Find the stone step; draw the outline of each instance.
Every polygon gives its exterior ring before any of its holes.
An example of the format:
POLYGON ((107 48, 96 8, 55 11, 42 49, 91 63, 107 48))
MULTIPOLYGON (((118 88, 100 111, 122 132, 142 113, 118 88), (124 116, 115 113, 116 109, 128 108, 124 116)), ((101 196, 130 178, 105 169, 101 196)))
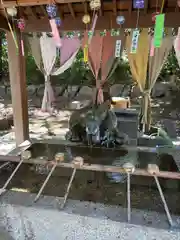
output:
MULTIPOLYGON (((16 239, 21 240, 25 239, 52 240, 67 239, 72 240, 76 239, 81 240, 87 239, 88 240, 110 240, 120 239, 123 240, 141 240, 139 239, 147 240, 154 239, 158 240, 163 239, 169 239, 174 240, 180 239, 180 232, 176 230, 169 231, 166 216, 153 212, 146 212, 139 210, 132 210, 132 221, 130 225, 126 221, 127 214, 125 209, 123 209, 118 206, 109 206, 101 204, 89 202, 84 202, 69 200, 63 211, 59 209, 59 201, 63 201, 54 197, 43 196, 35 205, 33 202, 35 196, 34 194, 15 192, 8 192, 0 199, 0 225, 11 231, 11 235, 16 239)), ((179 217, 173 217, 174 221, 177 222, 179 217)))

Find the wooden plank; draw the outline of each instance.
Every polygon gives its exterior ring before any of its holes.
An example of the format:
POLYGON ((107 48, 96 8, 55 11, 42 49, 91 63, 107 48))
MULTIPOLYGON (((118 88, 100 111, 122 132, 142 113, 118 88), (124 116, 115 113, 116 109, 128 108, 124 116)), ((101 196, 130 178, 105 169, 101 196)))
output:
POLYGON ((1 15, 0 16, 0 29, 8 31, 9 29, 7 21, 5 17, 1 15))
POLYGON ((10 7, 17 6, 15 7, 22 6, 32 6, 39 5, 43 5, 47 4, 48 1, 46 0, 38 0, 40 1, 36 0, 21 0, 15 1, 15 0, 13 1, 3 1, 4 8, 5 7, 10 7))
POLYGON ((63 20, 64 18, 63 10, 62 5, 58 5, 58 11, 60 19, 63 20))
POLYGON ((41 19, 42 18, 48 18, 48 15, 44 6, 42 5, 40 6, 39 6, 37 11, 41 19))
POLYGON ((133 4, 132 0, 130 0, 128 9, 130 10, 128 10, 130 15, 131 15, 132 11, 133 4))
POLYGON ((87 14, 88 14, 88 4, 86 0, 85 2, 83 2, 84 9, 84 13, 87 14))
POLYGON ((145 4, 144 13, 147 14, 148 10, 149 0, 145 0, 145 4))
MULTIPOLYGON (((29 6, 44 5, 49 4, 49 0, 17 0, 19 1, 13 0, 4 0, 3 3, 5 7, 20 6, 29 6)), ((117 1, 117 8, 120 9, 127 8, 132 1, 133 0, 120 0, 122 1, 117 1)), ((86 0, 57 0, 55 2, 58 4, 77 3, 81 3, 85 1, 86 0)), ((157 4, 157 0, 149 0, 149 4, 151 8, 156 8, 157 4)), ((176 3, 178 1, 175 1, 169 0, 167 6, 168 7, 174 7, 175 9, 176 3)), ((160 8, 162 4, 162 1, 158 1, 158 8, 160 8)), ((108 3, 108 2, 104 1, 104 4, 107 4, 112 5, 112 1, 108 3)), ((88 2, 91 0, 87 0, 88 2)))
MULTIPOLYGON (((122 151, 123 149, 126 150, 133 152, 137 151, 139 152, 154 153, 161 154, 169 152, 171 155, 177 154, 175 153, 180 152, 180 146, 175 144, 172 146, 165 146, 152 147, 144 146, 138 145, 140 146, 134 145, 124 145, 120 146, 115 149, 113 148, 99 147, 93 146, 94 151, 95 150, 98 149, 116 151, 122 151)), ((81 148, 87 148, 89 147, 85 145, 81 145, 83 144, 79 142, 73 142, 57 138, 45 139, 41 140, 32 138, 31 140, 32 144, 40 143, 41 144, 49 144, 63 146, 73 147, 75 146, 81 148)), ((91 148, 90 145, 89 148, 91 148)))
MULTIPOLYGON (((71 15, 65 15, 62 26, 61 27, 62 31, 68 31, 85 30, 86 26, 84 25, 82 21, 82 16, 78 16, 74 19, 71 15)), ((51 29, 49 23, 47 19, 41 19, 39 20, 30 20, 26 21, 25 32, 34 32, 51 31, 51 29)), ((107 30, 112 28, 115 29, 119 29, 119 25, 117 25, 116 21, 116 17, 109 14, 103 14, 105 15, 99 17, 96 26, 96 30, 102 30, 107 29, 107 30), (113 24, 108 24, 111 22, 113 24)), ((179 13, 168 13, 166 14, 165 23, 165 27, 178 27, 180 26, 180 22, 179 13)), ((141 12, 140 15, 138 25, 141 28, 146 28, 153 27, 154 25, 152 21, 152 15, 150 14, 145 15, 143 11, 141 15, 141 12)), ((136 26, 137 17, 137 13, 132 13, 130 16, 129 13, 125 13, 123 14, 126 20, 123 26, 125 28, 135 28, 136 26)))
POLYGON ((9 151, 8 156, 19 156, 20 157, 22 153, 31 147, 32 143, 30 141, 26 141, 24 142, 18 146, 10 152, 9 151))
POLYGON ((71 3, 68 3, 68 7, 73 18, 77 17, 75 15, 75 13, 71 3))
POLYGON ((32 7, 28 7, 27 6, 26 11, 28 14, 30 18, 38 19, 37 18, 37 14, 34 8, 32 7))
POLYGON ((48 17, 48 15, 46 11, 44 6, 41 5, 40 7, 42 14, 46 17, 48 17))
MULTIPOLYGON (((129 7, 131 2, 127 1, 127 2, 122 1, 120 2, 116 1, 117 12, 118 11, 124 11, 122 12, 128 11, 129 7)), ((112 12, 113 10, 113 5, 111 1, 105 2, 101 1, 101 6, 100 10, 102 7, 103 11, 112 12)), ((84 7, 82 3, 75 3, 77 4, 73 4, 73 8, 74 10, 77 14, 78 16, 78 12, 79 13, 83 14, 84 10, 84 7)), ((64 4, 65 8, 65 12, 68 13, 69 13, 68 4, 64 4)), ((89 4, 87 1, 88 6, 89 8, 89 4)), ((62 5, 61 3, 60 5, 62 5)))
POLYGON ((103 0, 101 0, 101 6, 99 10, 100 16, 103 16, 103 0))
POLYGON ((116 17, 117 15, 117 4, 116 0, 113 0, 113 12, 116 17))
MULTIPOLYGON (((97 164, 83 164, 85 165, 75 167, 77 168, 77 169, 89 171, 95 171, 104 172, 125 173, 124 169, 120 167, 103 165, 97 164)), ((176 172, 160 171, 157 173, 153 175, 150 174, 146 171, 148 170, 136 168, 132 175, 140 176, 144 176, 151 177, 156 176, 162 178, 171 179, 175 179, 180 180, 180 172, 176 172)), ((44 160, 40 158, 34 158, 32 159, 27 159, 29 160, 24 159, 23 163, 33 164, 42 165, 49 165, 49 166, 53 165, 54 161, 53 159, 50 161, 44 160)), ((72 168, 74 168, 74 164, 73 163, 63 162, 58 162, 57 167, 72 168)), ((10 158, 5 158, 9 160, 7 161, 16 162, 20 162, 20 158, 19 160, 18 157, 11 158, 13 157, 8 157, 10 158)), ((8 160, 1 159, 1 155, 0 157, 0 161, 6 161, 8 160)))
POLYGON ((20 36, 19 32, 17 32, 16 37, 18 44, 18 50, 16 47, 11 33, 9 32, 7 33, 8 53, 9 65, 10 81, 11 89, 12 103, 13 109, 14 127, 16 140, 16 144, 18 145, 25 141, 29 139, 28 115, 28 107, 27 94, 26 79, 25 62, 25 58, 22 53, 22 50, 20 42, 20 36))
MULTIPOLYGON (((49 0, 17 0, 19 1, 13 0, 15 1, 9 0, 11 1, 8 0, 4 1, 3 2, 3 3, 5 7, 20 6, 29 6, 44 5, 49 4, 49 0)), ((56 3, 60 4, 71 3, 80 3, 84 1, 85 0, 56 0, 56 3)))
POLYGON ((28 19, 26 12, 23 10, 25 10, 24 7, 19 7, 18 10, 18 18, 22 18, 26 20, 28 19))

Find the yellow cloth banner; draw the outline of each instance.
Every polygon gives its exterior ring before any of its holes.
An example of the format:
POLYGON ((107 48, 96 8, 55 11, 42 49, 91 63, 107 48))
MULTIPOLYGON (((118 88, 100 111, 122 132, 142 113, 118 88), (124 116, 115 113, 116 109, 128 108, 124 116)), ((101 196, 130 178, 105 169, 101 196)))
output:
POLYGON ((84 48, 84 62, 87 63, 88 61, 88 45, 85 45, 84 48))
POLYGON ((137 50, 135 54, 130 53, 131 49, 132 41, 132 30, 131 33, 128 37, 127 35, 126 43, 126 46, 129 62, 132 75, 134 80, 137 81, 137 82, 142 93, 144 92, 145 88, 147 73, 147 69, 149 50, 149 42, 148 29, 142 29, 142 30, 138 39, 138 43, 137 50))

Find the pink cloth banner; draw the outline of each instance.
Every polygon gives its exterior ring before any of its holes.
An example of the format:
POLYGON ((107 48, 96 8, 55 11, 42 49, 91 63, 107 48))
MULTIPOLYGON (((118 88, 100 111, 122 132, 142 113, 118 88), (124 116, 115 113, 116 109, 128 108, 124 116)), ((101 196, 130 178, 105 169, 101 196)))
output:
POLYGON ((154 45, 154 39, 153 36, 151 40, 150 53, 150 57, 153 57, 154 55, 155 48, 154 45))
POLYGON ((21 41, 21 45, 22 55, 25 56, 24 47, 24 42, 22 38, 21 41))
POLYGON ((97 23, 98 15, 96 14, 94 18, 91 30, 91 33, 92 31, 91 35, 88 40, 88 44, 90 44, 92 37, 94 34, 96 23, 97 23))
POLYGON ((62 47, 61 45, 60 56, 60 65, 63 65, 75 52, 79 49, 80 45, 80 39, 79 41, 78 37, 75 37, 71 39, 72 38, 69 38, 65 37, 61 39, 62 47))
POLYGON ((52 19, 50 20, 49 20, 52 32, 53 37, 55 42, 58 48, 59 46, 59 49, 62 45, 61 39, 59 33, 55 20, 56 19, 52 19))

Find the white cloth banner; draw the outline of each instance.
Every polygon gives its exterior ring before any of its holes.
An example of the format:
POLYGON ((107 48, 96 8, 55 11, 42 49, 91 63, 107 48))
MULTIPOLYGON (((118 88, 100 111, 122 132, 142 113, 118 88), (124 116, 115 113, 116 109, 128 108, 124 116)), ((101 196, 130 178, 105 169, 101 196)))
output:
POLYGON ((51 111, 52 103, 55 99, 54 97, 54 93, 50 82, 50 77, 51 75, 56 76, 61 74, 71 67, 72 64, 75 59, 77 54, 79 50, 79 47, 72 55, 63 65, 58 68, 54 68, 54 66, 56 62, 57 48, 53 38, 49 37, 44 32, 40 38, 36 35, 33 35, 33 37, 29 37, 29 41, 31 49, 32 54, 39 69, 44 75, 45 79, 45 86, 43 99, 41 109, 44 111, 51 111))
POLYGON ((54 94, 50 81, 50 76, 52 73, 53 67, 55 63, 56 59, 56 46, 54 40, 46 35, 44 32, 40 38, 40 40, 41 54, 44 68, 45 76, 45 87, 43 99, 41 109, 44 111, 48 110, 49 111, 50 111, 52 106, 51 105, 55 98, 54 99, 54 94))
POLYGON ((55 76, 56 76, 61 74, 67 70, 72 64, 75 59, 77 54, 79 50, 79 48, 70 58, 70 59, 65 62, 60 68, 53 70, 55 71, 51 74, 55 76))
POLYGON ((40 41, 41 53, 42 59, 45 72, 45 73, 47 76, 51 75, 52 70, 56 60, 56 46, 54 42, 53 38, 48 37, 45 32, 44 34, 40 37, 40 41))

